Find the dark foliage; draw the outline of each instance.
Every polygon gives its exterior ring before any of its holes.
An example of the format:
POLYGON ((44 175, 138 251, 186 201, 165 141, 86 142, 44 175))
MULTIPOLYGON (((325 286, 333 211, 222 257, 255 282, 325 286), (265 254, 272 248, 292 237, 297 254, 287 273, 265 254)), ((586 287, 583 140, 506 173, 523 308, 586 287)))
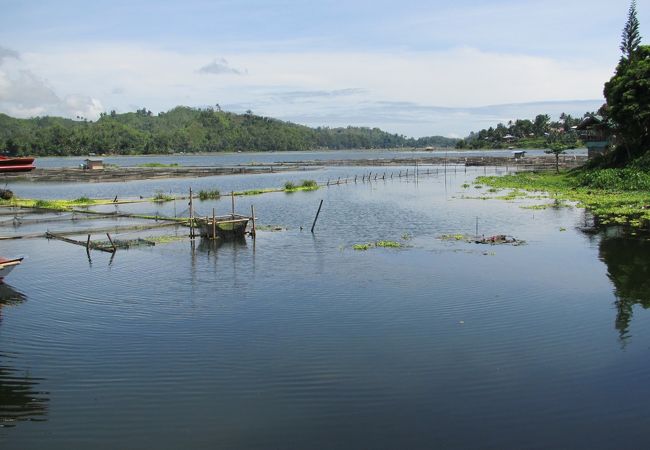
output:
POLYGON ((0 153, 17 155, 53 156, 99 154, 154 154, 184 152, 260 151, 286 151, 320 149, 356 149, 437 146, 453 146, 457 140, 440 137, 432 137, 416 139, 389 133, 376 128, 351 127, 343 128, 312 128, 248 113, 240 115, 210 108, 200 109, 185 107, 177 107, 172 110, 155 115, 145 108, 134 112, 118 114, 113 111, 109 114, 103 113, 97 121, 77 121, 56 117, 40 117, 29 119, 16 119, 0 113, 0 153))

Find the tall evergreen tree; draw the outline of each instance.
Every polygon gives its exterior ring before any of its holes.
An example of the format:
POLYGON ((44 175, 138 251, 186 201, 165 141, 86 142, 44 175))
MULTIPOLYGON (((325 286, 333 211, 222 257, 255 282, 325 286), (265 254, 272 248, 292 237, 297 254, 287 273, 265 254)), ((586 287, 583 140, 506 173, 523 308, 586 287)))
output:
POLYGON ((622 33, 622 41, 620 47, 624 58, 631 59, 641 43, 641 38, 639 30, 639 23, 636 10, 636 0, 632 0, 629 10, 627 21, 622 33))

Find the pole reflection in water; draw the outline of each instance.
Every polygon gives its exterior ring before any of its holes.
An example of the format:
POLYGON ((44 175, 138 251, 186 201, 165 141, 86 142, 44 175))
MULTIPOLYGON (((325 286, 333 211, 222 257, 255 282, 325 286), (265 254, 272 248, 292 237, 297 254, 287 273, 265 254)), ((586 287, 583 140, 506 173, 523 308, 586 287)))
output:
MULTIPOLYGON (((17 359, 18 355, 0 352, 0 427, 12 427, 22 421, 46 421, 47 407, 49 393, 37 390, 40 379, 29 376, 27 371, 20 370, 10 365, 17 359)), ((0 284, 0 322, 2 318, 2 308, 9 306, 16 306, 27 300, 25 295, 5 284, 0 284)))

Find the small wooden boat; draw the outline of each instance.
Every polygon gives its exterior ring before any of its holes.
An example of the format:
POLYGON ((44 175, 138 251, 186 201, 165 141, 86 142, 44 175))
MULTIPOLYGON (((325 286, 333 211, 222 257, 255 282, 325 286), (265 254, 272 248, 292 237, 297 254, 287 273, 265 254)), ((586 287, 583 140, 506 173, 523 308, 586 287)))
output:
POLYGON ((230 214, 223 216, 216 216, 214 219, 210 217, 202 218, 196 218, 196 222, 200 232, 200 236, 210 238, 217 237, 225 239, 244 237, 248 223, 252 218, 238 214, 230 214))
POLYGON ((4 278, 17 266, 21 264, 23 258, 9 259, 0 257, 0 284, 4 278))
POLYGON ((0 155, 0 173, 5 172, 24 172, 33 170, 35 167, 33 163, 35 158, 29 157, 9 157, 0 155))

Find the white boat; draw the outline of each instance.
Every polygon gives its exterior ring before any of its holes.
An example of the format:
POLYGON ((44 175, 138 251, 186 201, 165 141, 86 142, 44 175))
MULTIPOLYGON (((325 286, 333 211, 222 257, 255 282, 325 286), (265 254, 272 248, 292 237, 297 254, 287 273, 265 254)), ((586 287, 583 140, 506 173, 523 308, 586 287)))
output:
POLYGON ((0 257, 0 283, 2 283, 4 278, 17 266, 21 264, 23 258, 9 259, 0 257))

